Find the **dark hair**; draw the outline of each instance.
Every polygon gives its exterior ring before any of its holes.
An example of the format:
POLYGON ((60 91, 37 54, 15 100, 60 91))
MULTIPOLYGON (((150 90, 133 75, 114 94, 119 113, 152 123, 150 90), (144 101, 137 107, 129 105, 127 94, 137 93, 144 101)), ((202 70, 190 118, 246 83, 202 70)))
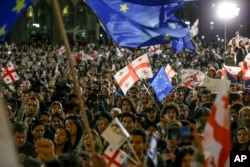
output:
POLYGON ((32 134, 32 132, 35 128, 36 126, 41 125, 44 127, 44 125, 42 121, 36 119, 34 120, 33 120, 29 127, 28 133, 27 136, 27 140, 32 143, 35 141, 33 141, 34 137, 32 134))
POLYGON ((181 147, 181 148, 177 154, 176 157, 174 164, 175 167, 181 167, 182 159, 183 161, 184 156, 188 154, 193 155, 194 155, 195 149, 191 146, 185 146, 181 147))
POLYGON ((16 122, 18 123, 14 123, 12 126, 12 130, 13 134, 17 132, 20 133, 27 132, 27 128, 24 123, 20 122, 16 122))
POLYGON ((58 159, 61 163, 63 167, 82 167, 82 163, 79 155, 75 152, 71 152, 69 153, 63 154, 59 156, 58 155, 58 159))
POLYGON ((180 111, 178 104, 174 103, 175 102, 171 102, 169 103, 163 107, 162 112, 163 115, 167 113, 168 110, 173 109, 175 111, 177 119, 179 116, 179 109, 180 111))
POLYGON ((235 110, 238 114, 240 110, 243 106, 243 105, 239 103, 236 103, 230 106, 231 111, 232 110, 235 110))
POLYGON ((84 128, 83 129, 83 124, 79 117, 75 116, 70 116, 66 117, 64 121, 64 126, 66 122, 66 121, 70 119, 76 124, 77 128, 76 142, 74 146, 72 146, 73 149, 76 148, 76 147, 78 144, 83 134, 84 128))
POLYGON ((121 116, 122 120, 124 117, 128 117, 132 118, 133 123, 137 122, 136 121, 136 118, 134 114, 133 113, 125 112, 126 113, 122 113, 121 116))
POLYGON ((134 135, 135 136, 141 136, 143 140, 143 143, 147 143, 148 142, 147 135, 145 131, 146 130, 135 128, 137 129, 133 129, 130 133, 130 136, 134 135))
POLYGON ((233 104, 231 103, 236 100, 239 100, 243 97, 237 92, 231 92, 233 93, 229 93, 229 104, 233 104))
MULTIPOLYGON (((71 141, 71 135, 69 130, 64 127, 59 127, 56 131, 60 129, 63 129, 65 132, 68 138, 68 141, 65 142, 63 149, 63 153, 66 153, 72 150, 71 141)), ((55 136, 56 132, 55 132, 54 137, 55 139, 55 136)), ((55 147, 56 147, 56 145, 54 142, 55 147)), ((53 143, 54 141, 54 140, 53 138, 53 143)))
MULTIPOLYGON (((128 98, 124 98, 121 103, 120 109, 121 108, 122 110, 122 106, 125 101, 129 103, 131 107, 131 112, 135 114, 136 114, 136 110, 134 105, 130 99, 128 98)), ((124 112, 124 111, 123 110, 123 112, 124 112)))

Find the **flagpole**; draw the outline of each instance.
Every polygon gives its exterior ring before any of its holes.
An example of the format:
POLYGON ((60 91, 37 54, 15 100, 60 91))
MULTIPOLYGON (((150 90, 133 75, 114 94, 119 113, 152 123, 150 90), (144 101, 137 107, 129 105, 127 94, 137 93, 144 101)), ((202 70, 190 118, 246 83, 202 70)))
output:
POLYGON ((155 104, 156 107, 160 114, 161 114, 161 111, 159 107, 154 98, 147 87, 144 81, 141 81, 145 89, 155 104))
MULTIPOLYGON (((90 129, 89 123, 88 121, 86 112, 83 106, 82 100, 81 99, 79 83, 77 82, 76 71, 73 65, 73 63, 71 57, 71 52, 69 42, 65 32, 64 25, 61 14, 58 2, 58 0, 52 0, 52 4, 57 22, 59 27, 59 29, 63 42, 65 46, 66 51, 66 55, 69 67, 72 74, 74 86, 75 86, 75 90, 77 97, 78 98, 80 102, 79 105, 81 112, 81 116, 83 120, 84 126, 87 132, 87 135, 90 137, 92 135, 90 129)), ((95 153, 94 141, 92 140, 90 140, 91 147, 92 153, 95 153)))

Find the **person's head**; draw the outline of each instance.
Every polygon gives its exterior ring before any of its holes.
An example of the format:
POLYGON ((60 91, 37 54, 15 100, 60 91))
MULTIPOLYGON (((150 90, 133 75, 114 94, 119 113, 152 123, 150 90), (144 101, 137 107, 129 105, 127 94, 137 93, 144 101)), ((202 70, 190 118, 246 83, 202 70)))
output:
POLYGON ((63 153, 65 153, 69 151, 70 151, 71 147, 71 142, 70 144, 71 138, 70 131, 63 127, 61 127, 57 129, 54 136, 54 143, 56 147, 59 146, 63 146, 64 150, 63 148, 63 153))
POLYGON ((30 97, 28 100, 26 107, 26 109, 27 115, 31 116, 35 116, 39 109, 39 103, 38 99, 34 97, 30 97))
POLYGON ((243 105, 239 103, 236 103, 230 106, 230 112, 231 118, 234 120, 232 121, 237 121, 239 116, 239 112, 240 110, 243 106, 243 105))
POLYGON ((248 106, 244 106, 246 107, 242 107, 239 112, 239 120, 241 121, 242 125, 248 127, 246 128, 250 129, 250 107, 248 106))
POLYGON ((50 113, 52 114, 56 113, 60 113, 64 118, 65 116, 63 115, 65 115, 63 111, 63 108, 61 102, 57 101, 55 101, 51 104, 50 109, 50 113))
POLYGON ((129 98, 125 98, 122 100, 121 107, 122 111, 124 112, 128 112, 137 113, 134 111, 136 111, 134 106, 132 102, 129 98))
POLYGON ((101 117, 96 121, 96 131, 100 134, 107 128, 110 122, 109 122, 107 118, 101 117))
POLYGON ((15 146, 20 147, 24 146, 25 142, 26 144, 27 132, 27 128, 25 124, 20 122, 21 123, 14 123, 12 126, 12 134, 13 132, 15 146))
POLYGON ((66 128, 70 131, 71 137, 76 137, 76 141, 75 144, 78 144, 79 141, 82 136, 83 132, 83 125, 80 119, 78 118, 80 117, 74 116, 69 116, 65 118, 64 124, 66 128))
POLYGON ((97 131, 92 129, 90 132, 91 136, 89 137, 87 132, 84 133, 80 141, 77 149, 78 151, 79 152, 84 150, 88 152, 92 152, 91 143, 92 140, 93 142, 95 151, 99 153, 102 153, 103 149, 103 146, 101 138, 98 133, 97 131))
POLYGON ((201 102, 206 103, 206 102, 210 102, 210 99, 211 91, 206 89, 202 91, 201 94, 201 102))
POLYGON ((242 103, 242 95, 240 93, 236 92, 232 92, 230 93, 229 94, 229 103, 230 105, 236 103, 242 103))
POLYGON ((162 111, 162 115, 163 113, 165 116, 165 113, 170 120, 175 120, 179 118, 179 110, 180 110, 178 105, 176 104, 177 103, 171 102, 169 103, 163 107, 162 111))
POLYGON ((116 94, 114 100, 115 105, 114 103, 115 107, 121 107, 123 96, 119 94, 116 94))
POLYGON ((142 129, 133 129, 130 134, 129 140, 132 146, 135 151, 135 152, 138 156, 142 156, 143 155, 143 151, 147 148, 148 139, 147 138, 146 132, 142 129))
POLYGON ((145 114, 146 112, 146 119, 151 122, 155 122, 157 118, 157 110, 153 107, 149 107, 144 110, 145 114))
POLYGON ((210 67, 208 71, 208 75, 209 77, 214 78, 216 77, 216 69, 214 67, 210 67))
POLYGON ((183 102, 184 98, 184 93, 182 89, 176 89, 175 94, 175 100, 179 103, 183 102))
POLYGON ((42 121, 44 125, 46 130, 50 127, 51 123, 51 114, 49 112, 45 111, 41 112, 40 111, 37 117, 37 119, 41 121, 41 123, 42 121))
POLYGON ((191 166, 191 162, 192 162, 195 151, 195 149, 191 146, 183 146, 179 151, 176 156, 176 158, 174 164, 175 167, 189 167, 191 166))
POLYGON ((194 117, 201 125, 205 126, 206 122, 207 123, 210 113, 210 109, 206 107, 201 107, 197 108, 194 112, 194 117))
POLYGON ((132 113, 122 113, 121 120, 121 122, 126 130, 130 133, 134 128, 136 120, 135 115, 132 113))
POLYGON ((250 88, 245 88, 243 91, 243 101, 245 105, 249 105, 250 103, 250 88))
POLYGON ((36 140, 40 139, 44 137, 45 129, 43 122, 42 122, 39 120, 34 120, 31 124, 29 128, 28 137, 29 141, 31 142, 38 141, 36 140))
POLYGON ((243 126, 244 127, 241 127, 237 128, 236 133, 235 131, 235 135, 233 139, 233 148, 238 148, 243 145, 248 145, 250 141, 250 133, 248 128, 243 126))
POLYGON ((182 120, 188 119, 187 118, 189 113, 189 109, 188 106, 182 103, 183 104, 179 104, 180 111, 179 109, 180 113, 179 114, 179 119, 182 120))
POLYGON ((59 129, 58 128, 63 126, 64 119, 63 118, 60 114, 56 112, 55 114, 52 114, 51 121, 51 126, 53 130, 59 129))

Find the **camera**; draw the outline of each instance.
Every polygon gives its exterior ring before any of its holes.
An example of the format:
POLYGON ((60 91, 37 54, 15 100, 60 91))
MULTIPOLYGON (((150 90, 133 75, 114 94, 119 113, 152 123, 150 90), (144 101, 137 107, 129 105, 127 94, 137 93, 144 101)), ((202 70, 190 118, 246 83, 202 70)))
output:
POLYGON ((168 131, 168 139, 173 140, 187 139, 191 140, 193 137, 191 131, 192 130, 188 127, 181 127, 179 128, 170 128, 168 131))

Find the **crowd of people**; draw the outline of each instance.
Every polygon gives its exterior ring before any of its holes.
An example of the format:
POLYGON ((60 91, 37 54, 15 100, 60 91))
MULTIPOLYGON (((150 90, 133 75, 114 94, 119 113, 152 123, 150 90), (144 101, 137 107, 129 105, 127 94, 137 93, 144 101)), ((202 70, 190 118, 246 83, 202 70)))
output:
MULTIPOLYGON (((101 135, 116 116, 130 135, 129 140, 136 154, 140 161, 139 165, 128 159, 124 161, 123 166, 155 166, 152 160, 146 156, 148 147, 153 134, 157 133, 159 137, 157 151, 158 166, 165 167, 185 167, 194 164, 201 166, 205 166, 203 150, 201 143, 201 138, 215 98, 216 93, 203 86, 199 86, 194 89, 190 89, 182 85, 177 72, 181 69, 198 69, 211 78, 220 78, 222 64, 237 66, 243 61, 248 52, 244 41, 234 38, 228 43, 226 52, 223 43, 216 40, 206 43, 202 41, 196 40, 196 53, 185 50, 179 53, 175 52, 167 45, 162 45, 156 54, 155 50, 143 49, 119 49, 111 44, 89 43, 74 42, 71 46, 73 63, 77 73, 77 78, 80 88, 81 99, 77 98, 76 91, 64 52, 59 52, 61 46, 35 42, 16 45, 5 42, 0 43, 0 54, 1 68, 4 69, 9 60, 13 63, 20 80, 10 84, 1 83, 2 87, 1 96, 5 100, 7 114, 11 123, 13 137, 20 163, 25 167, 46 165, 47 167, 54 166, 66 167, 95 166, 105 166, 105 159, 101 156, 109 144, 101 135), (144 53, 148 53, 152 69, 155 73, 161 67, 170 64, 177 73, 172 79, 172 84, 175 88, 168 94, 162 102, 158 101, 153 90, 148 85, 146 80, 138 81, 126 94, 122 93, 113 76, 118 71, 128 63, 128 59, 132 60, 144 53), (79 107, 80 102, 84 105, 91 131, 91 137, 85 130, 79 107), (181 130, 186 132, 190 129, 190 133, 182 135, 181 130), (92 151, 91 140, 95 145, 92 151)), ((242 86, 242 80, 237 83, 231 83, 229 91, 229 112, 231 116, 232 150, 243 151, 250 151, 250 96, 250 88, 242 86)), ((131 157, 135 157, 131 149, 125 144, 120 147, 131 157)))

